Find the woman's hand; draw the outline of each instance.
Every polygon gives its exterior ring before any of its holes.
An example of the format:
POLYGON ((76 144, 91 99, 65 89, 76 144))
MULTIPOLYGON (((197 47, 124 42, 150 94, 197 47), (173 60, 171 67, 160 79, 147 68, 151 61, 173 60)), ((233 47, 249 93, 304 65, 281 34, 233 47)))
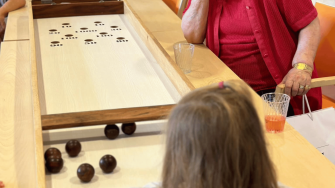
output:
POLYGON ((0 182, 0 188, 4 188, 5 186, 3 182, 1 180, 0 182))
POLYGON ((309 71, 296 69, 297 68, 292 68, 283 79, 282 83, 285 84, 285 94, 289 95, 290 96, 304 95, 305 94, 309 91, 309 87, 311 83, 311 74, 309 71))

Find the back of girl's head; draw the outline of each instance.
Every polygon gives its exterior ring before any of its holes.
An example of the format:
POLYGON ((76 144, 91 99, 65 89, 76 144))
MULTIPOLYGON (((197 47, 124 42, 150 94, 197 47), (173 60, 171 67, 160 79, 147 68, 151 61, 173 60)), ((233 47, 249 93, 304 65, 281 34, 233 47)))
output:
POLYGON ((217 86, 212 86, 195 90, 184 97, 171 112, 168 122, 166 133, 167 140, 163 171, 163 188, 272 188, 277 187, 275 173, 267 151, 262 128, 256 112, 250 100, 250 95, 245 82, 232 80, 224 83, 224 89, 217 86))

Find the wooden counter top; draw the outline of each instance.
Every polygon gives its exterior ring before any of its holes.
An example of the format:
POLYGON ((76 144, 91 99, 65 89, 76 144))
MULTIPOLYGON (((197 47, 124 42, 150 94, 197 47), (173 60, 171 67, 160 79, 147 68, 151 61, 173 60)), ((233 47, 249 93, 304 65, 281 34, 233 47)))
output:
MULTIPOLYGON (((0 76, 2 77, 0 87, 0 96, 1 101, 6 101, 1 106, 0 114, 2 121, 0 128, 1 132, 0 147, 0 159, 8 162, 0 164, 0 176, 2 181, 6 182, 10 182, 13 187, 28 187, 22 185, 33 185, 31 187, 36 187, 37 183, 33 176, 37 174, 23 164, 21 168, 22 159, 21 155, 32 151, 27 148, 18 148, 19 142, 23 141, 18 133, 24 134, 20 130, 16 130, 22 121, 28 124, 33 122, 30 92, 27 83, 22 80, 31 80, 31 68, 24 66, 27 58, 14 58, 17 57, 26 57, 23 52, 28 51, 29 46, 26 41, 17 42, 17 41, 30 39, 26 32, 28 32, 28 24, 24 20, 28 17, 26 8, 21 9, 9 14, 9 20, 6 32, 5 42, 2 45, 0 60, 0 76), (16 24, 11 22, 22 23, 24 24, 16 24), (21 75, 17 78, 15 75, 21 75), (5 75, 13 75, 8 77, 5 75)), ((314 188, 318 187, 327 188, 335 188, 335 166, 327 159, 304 138, 290 125, 286 124, 284 132, 279 134, 272 134, 266 133, 267 141, 269 145, 269 151, 276 168, 279 181, 293 188, 314 188)), ((137 14, 148 29, 170 56, 174 60, 173 48, 172 47, 175 42, 185 41, 183 34, 180 28, 181 20, 160 0, 127 0, 128 3, 137 14)), ((221 81, 238 78, 228 67, 207 48, 203 45, 196 45, 191 73, 187 75, 192 84, 197 88, 221 81)), ((262 109, 261 100, 254 91, 252 97, 260 116, 263 114, 262 109)), ((32 139, 27 132, 25 139, 32 139)))

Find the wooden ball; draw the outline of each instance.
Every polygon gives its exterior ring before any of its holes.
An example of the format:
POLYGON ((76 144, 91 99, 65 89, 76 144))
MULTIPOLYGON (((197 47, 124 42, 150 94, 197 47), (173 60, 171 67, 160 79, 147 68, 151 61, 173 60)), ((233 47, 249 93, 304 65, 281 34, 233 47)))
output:
POLYGON ((47 164, 45 164, 48 171, 52 173, 59 173, 63 166, 63 159, 61 157, 57 156, 51 156, 47 158, 46 163, 47 164))
POLYGON ((109 139, 114 139, 118 136, 120 131, 118 126, 114 124, 112 125, 106 125, 106 126, 104 130, 105 136, 109 139))
POLYGON ((80 153, 81 149, 81 145, 79 141, 77 140, 69 140, 66 145, 65 147, 66 151, 70 157, 75 157, 80 153))
POLYGON ((44 155, 45 160, 46 160, 51 156, 56 156, 60 158, 62 158, 61 152, 56 148, 50 148, 48 149, 47 149, 44 155))
POLYGON ((117 162, 115 158, 111 155, 106 155, 102 157, 99 162, 100 167, 104 173, 109 173, 113 172, 113 171, 117 165, 117 162))
POLYGON ((90 182, 94 175, 95 171, 92 165, 91 165, 87 163, 83 163, 85 164, 81 164, 78 168, 77 171, 77 175, 79 179, 83 182, 90 182))
POLYGON ((123 133, 127 135, 131 135, 135 132, 136 128, 136 124, 134 123, 124 123, 121 128, 123 133))

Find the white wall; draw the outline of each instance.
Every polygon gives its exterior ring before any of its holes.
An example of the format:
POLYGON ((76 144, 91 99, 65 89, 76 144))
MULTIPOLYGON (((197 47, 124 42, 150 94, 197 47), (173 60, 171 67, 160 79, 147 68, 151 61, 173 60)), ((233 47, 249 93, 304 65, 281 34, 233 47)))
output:
POLYGON ((331 6, 335 7, 335 0, 313 0, 311 1, 315 4, 317 2, 331 6))

